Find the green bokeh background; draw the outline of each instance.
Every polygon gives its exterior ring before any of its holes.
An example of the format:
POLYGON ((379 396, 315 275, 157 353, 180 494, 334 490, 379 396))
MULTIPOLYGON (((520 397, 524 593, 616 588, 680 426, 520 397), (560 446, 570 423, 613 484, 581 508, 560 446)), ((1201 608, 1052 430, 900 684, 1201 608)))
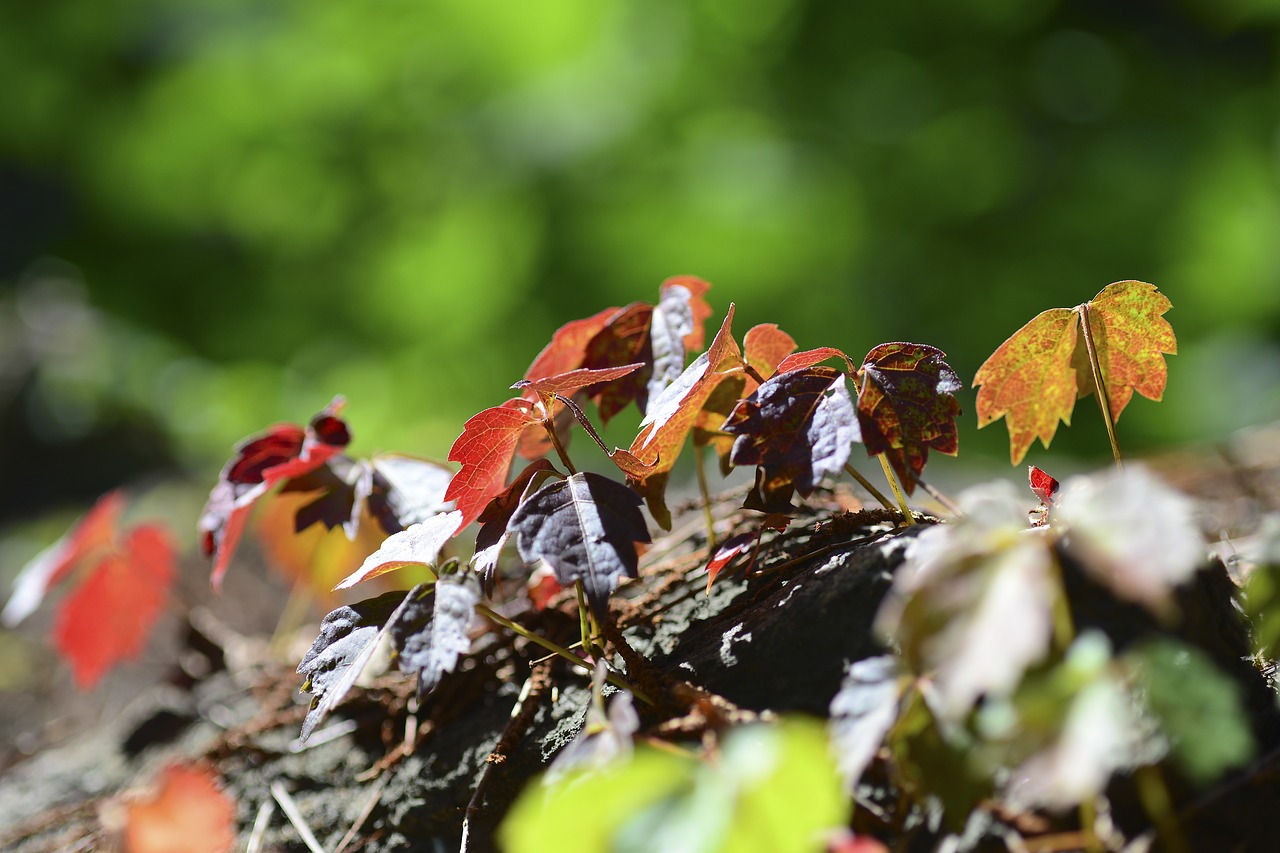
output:
MULTIPOLYGON (((208 486, 234 440, 277 420, 300 421, 343 392, 359 450, 398 449, 443 458, 468 415, 498 402, 560 323, 634 300, 655 300, 661 279, 686 272, 710 279, 717 317, 735 301, 739 329, 776 321, 805 347, 836 345, 858 356, 878 342, 903 339, 939 345, 966 380, 1001 341, 1042 309, 1081 303, 1114 279, 1150 280, 1171 298, 1180 345, 1163 405, 1136 400, 1120 422, 1121 444, 1134 451, 1221 438, 1233 428, 1280 418, 1280 4, 1272 0, 1092 1, 934 0, 900 4, 815 0, 439 0, 317 3, 298 0, 107 0, 0 6, 0 469, 7 482, 0 521, 79 501, 148 470, 176 471, 208 486)), ((1108 444, 1089 400, 1051 453, 1101 462, 1108 444)), ((1004 426, 978 431, 966 390, 961 457, 1008 465, 1004 426)), ((625 444, 638 416, 610 436, 625 444)))

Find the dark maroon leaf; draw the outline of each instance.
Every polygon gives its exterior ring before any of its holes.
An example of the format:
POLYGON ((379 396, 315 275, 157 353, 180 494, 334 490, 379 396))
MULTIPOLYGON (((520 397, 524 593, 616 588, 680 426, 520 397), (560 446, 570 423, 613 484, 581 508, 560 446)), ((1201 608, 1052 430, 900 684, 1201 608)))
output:
POLYGON ((580 579, 593 610, 605 613, 608 597, 623 575, 635 577, 639 557, 634 543, 649 543, 650 537, 640 510, 641 498, 622 484, 597 474, 584 472, 544 486, 519 506, 507 527, 517 535, 517 546, 522 559, 530 565, 541 558, 552 567, 560 584, 567 586, 580 579))
POLYGON ((755 561, 759 549, 762 533, 767 529, 785 531, 791 520, 789 516, 779 513, 772 513, 765 516, 755 529, 734 536, 720 544, 707 566, 708 575, 707 588, 708 594, 717 576, 731 563, 742 554, 749 554, 748 558, 741 568, 743 572, 749 572, 755 561))
POLYGON ((734 465, 758 465, 757 479, 746 505, 754 509, 786 512, 793 490, 807 498, 825 475, 840 471, 847 461, 852 443, 862 439, 844 373, 832 367, 812 366, 778 374, 764 383, 749 398, 740 402, 724 425, 722 431, 736 436, 730 459, 734 465))
POLYGON ((492 590, 498 558, 509 536, 509 521, 521 502, 539 488, 549 476, 563 477, 547 459, 539 459, 527 466, 507 488, 504 492, 494 497, 478 517, 480 528, 477 534, 472 564, 481 575, 486 594, 492 590))
POLYGON ((418 674, 418 699, 424 699, 439 683, 444 674, 454 670, 459 656, 468 652, 471 644, 468 629, 474 615, 479 596, 473 585, 464 580, 444 577, 434 585, 434 589, 419 587, 420 593, 406 597, 402 610, 387 623, 393 645, 397 652, 397 665, 402 672, 418 674))
POLYGON ((420 585, 409 592, 407 597, 403 591, 389 592, 377 597, 337 608, 323 619, 319 635, 298 665, 297 672, 305 677, 302 691, 312 694, 311 706, 304 720, 300 740, 305 741, 324 718, 347 694, 373 655, 385 624, 409 601, 426 589, 428 585, 420 585))
POLYGON ((869 455, 885 454, 908 494, 912 493, 926 463, 929 449, 952 455, 958 451, 958 437, 954 418, 962 411, 953 394, 963 386, 958 377, 943 359, 945 353, 934 347, 921 344, 897 342, 879 345, 868 353, 859 372, 860 382, 857 411, 864 442, 869 455))
POLYGON ((608 324, 587 343, 582 367, 593 369, 606 369, 640 362, 644 367, 628 375, 590 388, 587 393, 596 403, 601 422, 605 424, 634 399, 643 412, 647 402, 648 381, 652 372, 652 349, 649 331, 654 307, 645 303, 635 302, 621 309, 610 318, 608 324))

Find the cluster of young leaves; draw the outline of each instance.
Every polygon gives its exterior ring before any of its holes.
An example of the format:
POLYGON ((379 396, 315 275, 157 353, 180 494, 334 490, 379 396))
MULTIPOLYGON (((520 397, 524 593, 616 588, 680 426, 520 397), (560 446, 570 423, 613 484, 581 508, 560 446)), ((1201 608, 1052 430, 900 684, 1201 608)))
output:
MULTIPOLYGON (((973 384, 980 387, 976 403, 979 428, 1004 417, 1009 431, 1011 462, 1018 465, 1037 437, 1047 449, 1060 421, 1069 425, 1076 398, 1096 393, 1110 432, 1135 391, 1153 400, 1161 400, 1168 376, 1164 355, 1177 353, 1177 344, 1171 325, 1161 316, 1171 308, 1171 302, 1151 284, 1132 280, 1109 284, 1091 300, 1072 309, 1056 308, 1043 311, 1002 344, 977 371, 973 384)), ((1118 454, 1113 435, 1113 450, 1118 454)))
POLYGON ((77 686, 89 690, 111 667, 140 654, 155 623, 167 607, 170 589, 176 576, 174 547, 168 532, 158 524, 141 524, 122 531, 120 521, 126 507, 126 497, 118 491, 105 495, 64 537, 33 559, 16 578, 14 592, 0 615, 0 622, 12 627, 30 615, 56 586, 65 585, 70 590, 62 599, 54 618, 53 639, 58 653, 69 663, 77 686))
POLYGON ((1014 807, 1067 808, 1090 800, 1104 789, 1113 771, 1149 765, 1169 754, 1191 779, 1204 782, 1247 759, 1253 746, 1235 686, 1201 652, 1170 639, 1139 644, 1116 656, 1105 636, 1093 630, 1073 638, 1069 603, 1061 582, 1060 553, 1065 553, 1117 598, 1141 604, 1166 621, 1178 618, 1172 592, 1191 578, 1205 558, 1189 502, 1138 467, 1069 481, 1060 489, 1042 472, 1032 481, 1048 507, 1048 524, 1027 528, 1025 509, 1006 483, 968 491, 961 497, 962 519, 925 530, 914 542, 877 617, 877 628, 896 653, 854 663, 830 711, 847 784, 854 785, 883 744, 900 785, 921 800, 937 798, 951 820, 959 825, 978 801, 994 793, 1014 807))
POLYGON ((279 491, 305 494, 312 498, 296 510, 294 526, 298 533, 317 523, 330 530, 340 525, 353 541, 362 525, 373 521, 386 534, 396 533, 431 516, 444 507, 443 492, 453 472, 435 462, 397 454, 386 454, 356 461, 343 452, 351 440, 351 430, 341 414, 345 401, 339 396, 306 425, 280 424, 239 443, 211 492, 199 522, 202 552, 214 561, 211 578, 215 590, 219 588, 255 505, 279 485, 279 491))

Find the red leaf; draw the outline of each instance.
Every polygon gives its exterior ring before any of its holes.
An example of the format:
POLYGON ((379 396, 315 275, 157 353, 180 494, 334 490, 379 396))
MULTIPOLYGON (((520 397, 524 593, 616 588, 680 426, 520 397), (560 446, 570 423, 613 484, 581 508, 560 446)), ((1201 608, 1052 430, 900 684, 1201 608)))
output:
POLYGON ((821 347, 788 355, 777 364, 776 373, 783 373, 812 366, 836 357, 841 358, 847 367, 846 373, 853 374, 855 370, 855 365, 851 358, 840 349, 832 347, 821 347))
POLYGON ((1051 506, 1054 498, 1060 487, 1057 480, 1036 466, 1032 465, 1029 468, 1029 477, 1030 487, 1045 507, 1051 506))
POLYGON ((92 687, 108 669, 120 661, 135 657, 141 652, 150 629, 164 608, 175 573, 173 547, 166 532, 153 524, 136 527, 129 535, 120 550, 106 555, 90 575, 64 599, 55 618, 54 637, 57 650, 71 665, 77 686, 84 690, 92 687))
POLYGON ((958 449, 958 436, 954 420, 961 410, 953 394, 963 386, 958 377, 943 358, 946 354, 931 345, 896 342, 878 345, 868 353, 861 368, 857 410, 867 455, 885 454, 907 493, 911 494, 925 465, 929 448, 954 456, 958 449))
POLYGON ((219 789, 217 776, 207 768, 191 766, 170 766, 162 772, 159 790, 151 797, 130 802, 125 805, 125 853, 223 853, 232 849, 235 842, 235 804, 229 796, 219 789))
POLYGON ((277 426, 238 445, 235 456, 225 466, 207 502, 199 523, 202 549, 205 555, 215 557, 210 583, 215 590, 219 589, 254 503, 278 483, 305 475, 317 469, 345 448, 351 437, 347 425, 338 415, 345 403, 342 397, 336 397, 327 407, 313 418, 306 429, 290 424, 277 426))
POLYGON ((22 569, 14 583, 14 591, 0 616, 0 622, 7 626, 17 625, 37 608, 49 590, 66 577, 72 569, 106 550, 112 545, 125 504, 124 494, 119 491, 113 491, 103 496, 77 523, 67 534, 37 556, 22 569))
POLYGON ((722 542, 706 567, 708 571, 707 592, 709 593, 712 585, 719 573, 737 557, 744 553, 750 553, 749 558, 742 568, 744 572, 748 572, 754 564, 757 555, 762 534, 767 529, 772 529, 780 532, 785 531, 792 519, 784 513, 769 513, 762 519, 759 527, 754 530, 736 535, 722 542))
POLYGON ((557 395, 569 396, 589 386, 620 379, 644 367, 643 363, 634 363, 614 367, 597 369, 579 368, 560 374, 536 380, 521 380, 510 387, 514 389, 523 389, 527 394, 534 394, 547 401, 557 395))
POLYGON ((446 501, 453 501, 462 514, 457 530, 461 529, 478 517, 492 499, 505 490, 507 474, 516 448, 526 427, 540 422, 528 408, 510 405, 528 402, 518 400, 484 410, 465 422, 462 433, 451 448, 448 459, 461 464, 462 468, 451 480, 445 495, 446 501))
POLYGON ((586 347, 593 337, 602 330, 618 309, 608 308, 591 317, 570 322, 558 329, 550 342, 539 354, 526 372, 524 378, 528 380, 535 380, 564 373, 582 366, 586 347))

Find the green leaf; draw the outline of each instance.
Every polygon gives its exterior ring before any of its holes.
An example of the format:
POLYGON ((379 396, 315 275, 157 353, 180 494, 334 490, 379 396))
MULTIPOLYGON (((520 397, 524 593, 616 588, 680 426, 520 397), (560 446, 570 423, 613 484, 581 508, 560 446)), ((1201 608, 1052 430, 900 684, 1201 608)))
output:
POLYGON ((1138 666, 1137 682, 1144 691, 1148 706, 1159 720, 1168 739, 1173 758, 1191 779, 1200 784, 1212 782, 1224 771, 1247 761, 1253 755, 1254 743, 1242 705, 1238 684, 1222 674, 1203 652, 1174 640, 1162 639, 1149 642, 1129 655, 1138 666))

